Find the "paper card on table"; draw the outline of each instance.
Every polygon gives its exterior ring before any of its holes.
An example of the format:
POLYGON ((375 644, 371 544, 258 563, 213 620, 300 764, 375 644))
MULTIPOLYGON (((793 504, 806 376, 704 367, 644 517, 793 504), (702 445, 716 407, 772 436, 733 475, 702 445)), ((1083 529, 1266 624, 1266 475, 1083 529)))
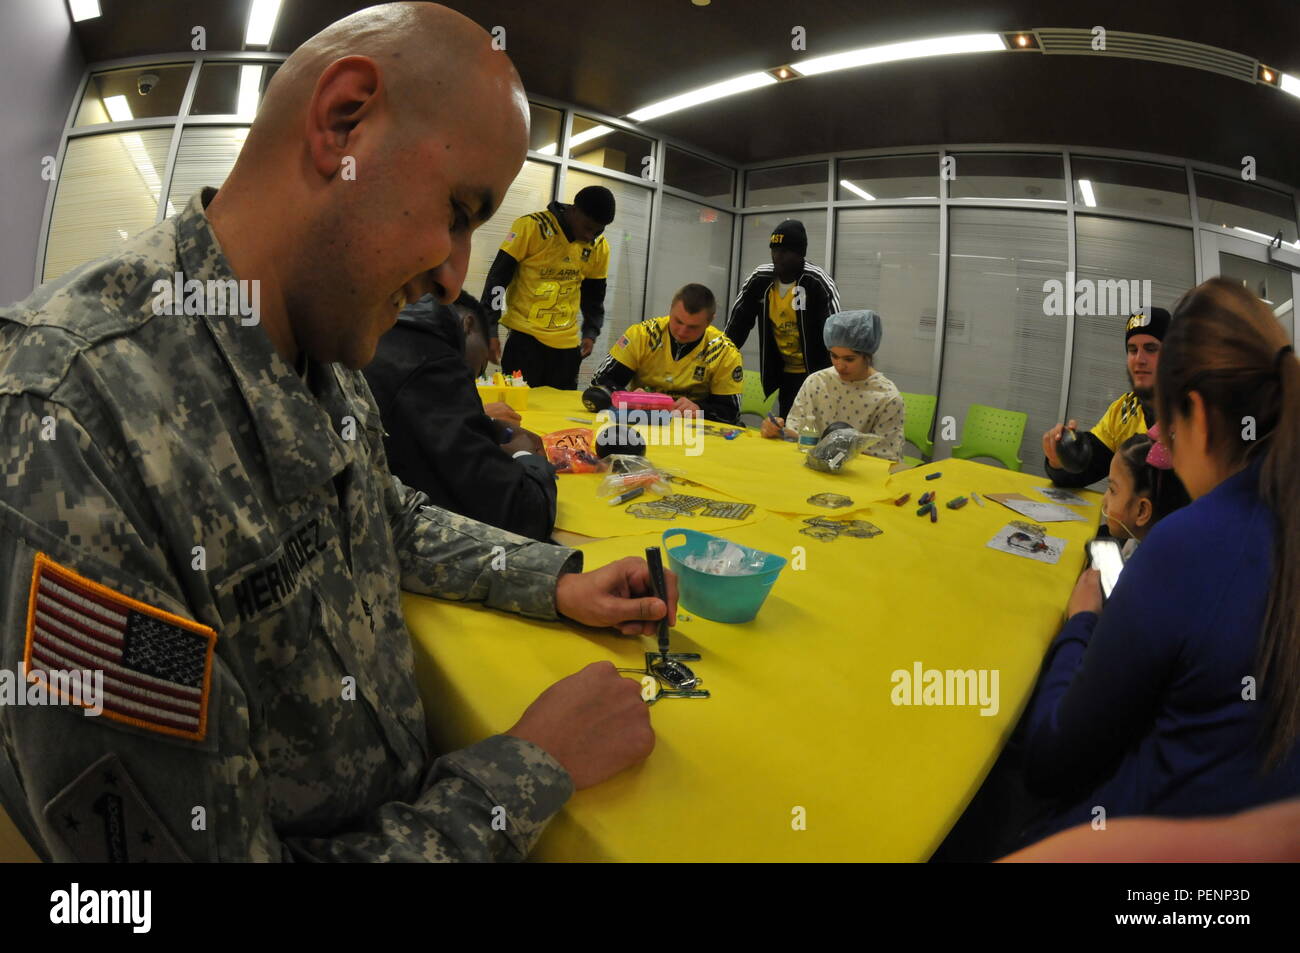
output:
POLYGON ((1026 532, 1014 523, 1010 523, 1005 526, 988 542, 987 546, 1003 552, 1054 565, 1058 562, 1066 544, 1066 540, 1048 536, 1040 536, 1026 532))
POLYGON ((1080 521, 1087 521, 1084 516, 1056 504, 1037 501, 1016 493, 1001 493, 997 494, 986 494, 985 498, 999 503, 1028 518, 1037 522, 1080 521))
POLYGON ((1049 487, 1035 487, 1036 491, 1058 504, 1073 506, 1080 506, 1091 505, 1088 501, 1069 489, 1047 486, 1049 487))

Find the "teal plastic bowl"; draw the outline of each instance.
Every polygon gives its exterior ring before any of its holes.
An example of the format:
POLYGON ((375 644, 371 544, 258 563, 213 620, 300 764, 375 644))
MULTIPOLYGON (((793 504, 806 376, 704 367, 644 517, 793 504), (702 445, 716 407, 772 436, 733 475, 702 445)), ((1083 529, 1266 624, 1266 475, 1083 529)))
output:
POLYGON ((680 605, 690 612, 712 621, 728 623, 743 623, 754 619, 787 561, 784 557, 736 544, 748 554, 758 554, 764 558, 764 568, 760 572, 742 576, 721 576, 708 574, 685 566, 684 559, 692 555, 705 556, 709 541, 723 538, 689 529, 674 529, 663 532, 662 543, 672 570, 678 577, 680 605))

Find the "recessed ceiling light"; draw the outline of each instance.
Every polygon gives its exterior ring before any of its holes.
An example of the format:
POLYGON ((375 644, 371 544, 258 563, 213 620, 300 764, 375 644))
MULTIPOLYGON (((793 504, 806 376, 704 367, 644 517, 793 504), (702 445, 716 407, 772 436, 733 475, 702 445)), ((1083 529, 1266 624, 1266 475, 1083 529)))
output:
POLYGON ((281 0, 252 0, 246 30, 245 45, 252 46, 268 46, 277 19, 281 4, 281 0))
POLYGON ((1036 35, 1029 31, 1014 31, 1001 34, 1006 49, 1013 51, 1041 51, 1036 35))
POLYGON ((78 22, 99 17, 101 13, 99 0, 69 0, 69 5, 72 18, 74 22, 78 22))

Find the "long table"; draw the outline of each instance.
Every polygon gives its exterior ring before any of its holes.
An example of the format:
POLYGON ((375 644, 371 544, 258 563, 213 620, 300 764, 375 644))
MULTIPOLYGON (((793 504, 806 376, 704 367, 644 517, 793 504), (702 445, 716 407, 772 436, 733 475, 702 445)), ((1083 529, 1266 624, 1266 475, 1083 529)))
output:
MULTIPOLYGON (((980 786, 1019 717, 1084 560, 1084 543, 1096 532, 1100 495, 1086 492, 1085 521, 1047 523, 1051 535, 1068 541, 1058 564, 1050 565, 993 550, 986 543, 1017 514, 991 501, 950 510, 940 504, 937 522, 916 515, 916 498, 934 489, 941 504, 959 495, 1017 492, 1036 498, 1046 479, 952 458, 890 475, 886 464, 863 458, 842 475, 813 473, 791 445, 747 434, 729 440, 710 434, 704 452, 688 458, 680 447, 649 446, 651 461, 678 466, 701 485, 678 492, 752 501, 756 482, 766 487, 750 519, 710 532, 790 559, 756 619, 743 625, 711 622, 684 609, 671 649, 702 654, 693 667, 713 696, 707 699, 662 699, 650 708, 658 744, 648 760, 601 785, 578 793, 549 825, 532 856, 545 861, 921 861, 936 849, 980 786), (872 538, 819 539, 801 532, 812 514, 868 520, 884 532, 872 538), (831 511, 808 504, 809 487, 852 497, 853 506, 831 511), (977 685, 982 671, 996 705, 953 693, 977 685), (923 693, 933 671, 975 674, 944 678, 947 696, 923 693), (911 492, 906 506, 886 501, 911 492)), ((448 751, 507 728, 546 686, 597 659, 640 668, 654 640, 560 623, 542 623, 406 593, 403 606, 415 643, 419 680, 436 743, 448 751)), ((589 569, 658 544, 663 531, 679 526, 702 528, 689 518, 628 529, 622 516, 602 538, 581 545, 589 569)), ((590 418, 573 392, 534 390, 522 424, 540 433, 579 425, 566 417, 590 418)), ((595 476, 560 476, 560 527, 591 529, 595 476)))

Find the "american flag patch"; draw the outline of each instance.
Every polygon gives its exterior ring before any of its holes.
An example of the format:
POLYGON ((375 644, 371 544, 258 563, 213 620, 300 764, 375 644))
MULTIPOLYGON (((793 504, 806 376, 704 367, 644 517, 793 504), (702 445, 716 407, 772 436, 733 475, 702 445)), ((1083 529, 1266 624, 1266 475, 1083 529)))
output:
POLYGON ((214 630, 135 600, 77 574, 40 553, 36 556, 29 599, 25 659, 27 671, 103 671, 102 715, 115 720, 157 732, 197 741, 205 737, 213 649, 217 638, 214 630))

